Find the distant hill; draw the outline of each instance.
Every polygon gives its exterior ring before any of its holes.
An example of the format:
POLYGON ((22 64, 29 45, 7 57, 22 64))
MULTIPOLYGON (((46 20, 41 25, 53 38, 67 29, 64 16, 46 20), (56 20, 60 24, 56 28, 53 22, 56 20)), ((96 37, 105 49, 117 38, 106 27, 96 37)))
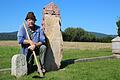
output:
POLYGON ((93 34, 98 38, 111 37, 113 38, 117 36, 118 35, 110 35, 102 33, 94 32, 87 32, 93 34))
MULTIPOLYGON (((17 40, 17 32, 19 31, 14 31, 16 32, 12 32, 0 33, 0 40, 17 40)), ((113 37, 113 38, 117 36, 115 35, 109 35, 101 33, 93 32, 87 32, 95 35, 96 35, 97 38, 109 37, 113 37)))
POLYGON ((0 40, 17 40, 17 31, 13 32, 10 32, 0 33, 0 40))

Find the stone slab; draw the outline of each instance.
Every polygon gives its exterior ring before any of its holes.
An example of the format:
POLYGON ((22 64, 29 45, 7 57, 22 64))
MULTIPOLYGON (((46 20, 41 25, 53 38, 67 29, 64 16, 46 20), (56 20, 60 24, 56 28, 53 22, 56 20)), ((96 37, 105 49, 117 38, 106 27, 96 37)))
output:
POLYGON ((23 54, 17 54, 13 56, 11 62, 11 75, 18 77, 25 76, 23 75, 27 74, 27 67, 26 56, 23 54))

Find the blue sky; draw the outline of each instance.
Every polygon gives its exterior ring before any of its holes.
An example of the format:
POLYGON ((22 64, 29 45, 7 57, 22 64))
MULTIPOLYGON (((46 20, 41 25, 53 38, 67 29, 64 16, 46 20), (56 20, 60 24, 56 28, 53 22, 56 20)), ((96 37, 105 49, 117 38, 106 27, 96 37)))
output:
POLYGON ((20 25, 22 25, 22 23, 26 16, 27 12, 32 11, 34 12, 37 18, 37 20, 36 24, 40 26, 41 26, 42 15, 43 7, 52 1, 56 4, 57 4, 61 11, 62 25, 61 27, 62 29, 63 30, 68 27, 78 27, 82 28, 87 31, 98 32, 108 34, 117 34, 117 29, 116 22, 120 16, 120 0, 0 0, 0 32, 11 32, 16 31, 18 30, 20 25))

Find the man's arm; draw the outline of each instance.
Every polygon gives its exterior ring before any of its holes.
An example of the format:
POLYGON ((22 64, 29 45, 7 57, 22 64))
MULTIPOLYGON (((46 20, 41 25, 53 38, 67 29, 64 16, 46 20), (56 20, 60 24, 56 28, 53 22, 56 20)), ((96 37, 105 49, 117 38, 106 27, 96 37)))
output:
POLYGON ((18 43, 21 44, 27 44, 34 45, 35 43, 33 41, 25 39, 26 32, 25 31, 24 27, 22 25, 19 30, 17 35, 18 43))
POLYGON ((36 43, 30 40, 24 40, 23 44, 24 43, 25 44, 36 45, 34 46, 38 47, 42 45, 42 42, 38 42, 36 43))
POLYGON ((24 39, 23 44, 25 44, 36 45, 34 44, 36 43, 31 40, 25 40, 24 39))
POLYGON ((23 44, 24 42, 24 33, 25 35, 24 31, 25 31, 23 26, 21 26, 18 31, 17 35, 17 39, 19 44, 23 44))

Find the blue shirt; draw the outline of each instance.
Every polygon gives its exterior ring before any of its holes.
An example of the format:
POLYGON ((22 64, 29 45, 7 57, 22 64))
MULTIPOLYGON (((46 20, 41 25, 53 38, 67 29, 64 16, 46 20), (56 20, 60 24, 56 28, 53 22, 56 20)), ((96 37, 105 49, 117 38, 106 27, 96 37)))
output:
MULTIPOLYGON (((19 30, 17 35, 18 43, 21 44, 21 48, 22 46, 21 52, 26 55, 27 55, 28 51, 28 45, 24 44, 24 40, 27 40, 28 39, 24 26, 21 26, 19 30)), ((45 38, 42 28, 36 25, 35 26, 35 30, 32 35, 31 40, 36 43, 41 42, 44 44, 45 42, 45 38)), ((30 34, 30 30, 27 25, 26 23, 26 29, 27 27, 28 34, 30 34)))

